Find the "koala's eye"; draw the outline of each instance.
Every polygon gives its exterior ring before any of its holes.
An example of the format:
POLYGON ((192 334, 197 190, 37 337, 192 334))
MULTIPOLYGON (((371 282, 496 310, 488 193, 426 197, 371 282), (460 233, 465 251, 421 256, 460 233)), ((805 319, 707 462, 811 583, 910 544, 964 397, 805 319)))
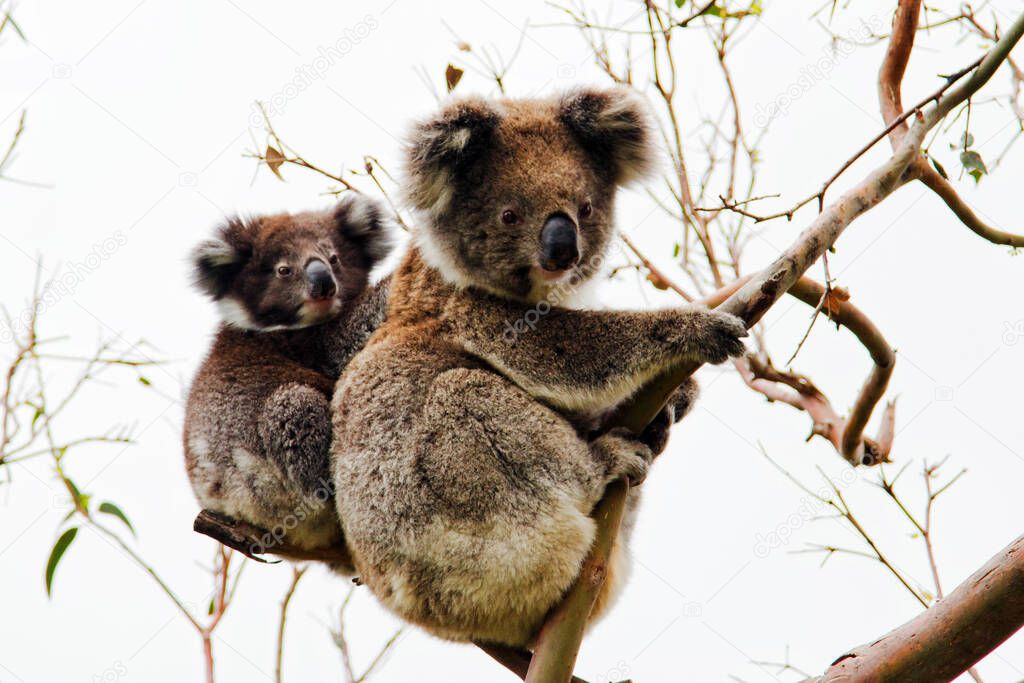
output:
POLYGON ((277 274, 282 277, 286 277, 292 274, 292 270, 290 267, 285 265, 282 265, 277 268, 277 274))
POLYGON ((585 201, 579 208, 579 218, 585 218, 589 217, 593 213, 593 209, 592 205, 590 201, 585 201))
POLYGON ((519 216, 513 211, 508 209, 502 212, 501 217, 502 222, 507 225, 513 225, 519 222, 519 216))
POLYGON ((337 254, 331 254, 328 260, 330 264, 335 265, 337 264, 339 259, 338 258, 337 254))

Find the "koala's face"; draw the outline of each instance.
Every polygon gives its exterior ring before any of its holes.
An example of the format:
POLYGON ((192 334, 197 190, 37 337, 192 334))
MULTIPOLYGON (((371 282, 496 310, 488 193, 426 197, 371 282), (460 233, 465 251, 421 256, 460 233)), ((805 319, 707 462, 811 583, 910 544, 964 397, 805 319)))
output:
POLYGON ((636 95, 624 90, 578 92, 553 100, 462 100, 449 105, 437 117, 419 125, 413 133, 409 153, 409 198, 426 215, 416 241, 425 259, 456 285, 480 287, 497 294, 529 301, 541 300, 554 286, 579 283, 596 273, 614 235, 613 213, 615 189, 647 171, 652 157, 647 116, 636 95))
POLYGON ((390 225, 385 213, 377 203, 360 196, 345 198, 330 211, 263 216, 250 219, 231 219, 218 230, 217 238, 200 244, 193 253, 196 282, 201 289, 218 303, 225 322, 240 328, 264 331, 301 328, 322 323, 339 314, 365 287, 371 268, 390 251, 390 225))

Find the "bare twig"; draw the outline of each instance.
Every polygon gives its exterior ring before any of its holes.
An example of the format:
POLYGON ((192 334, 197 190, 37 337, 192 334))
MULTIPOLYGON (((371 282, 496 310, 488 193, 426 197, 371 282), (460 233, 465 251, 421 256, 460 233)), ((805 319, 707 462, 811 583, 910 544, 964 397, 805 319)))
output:
POLYGON ((331 630, 332 638, 342 657, 346 683, 364 683, 397 642, 404 632, 404 627, 397 629, 381 647, 362 674, 357 676, 354 671, 344 629, 345 612, 357 587, 353 586, 349 590, 339 609, 339 617, 338 626, 331 630))
POLYGON ((275 683, 282 683, 282 677, 284 646, 284 640, 288 608, 299 582, 307 570, 307 566, 293 566, 292 578, 282 600, 278 628, 276 644, 275 665, 275 683))

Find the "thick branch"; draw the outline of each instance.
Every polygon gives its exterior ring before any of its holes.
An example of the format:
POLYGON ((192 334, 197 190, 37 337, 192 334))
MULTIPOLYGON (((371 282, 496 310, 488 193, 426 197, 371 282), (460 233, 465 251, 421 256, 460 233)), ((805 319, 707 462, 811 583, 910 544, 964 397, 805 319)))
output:
POLYGON ((537 637, 535 652, 529 667, 525 683, 563 683, 570 680, 586 624, 605 578, 610 557, 624 511, 624 503, 629 485, 622 479, 609 485, 604 497, 598 504, 592 515, 598 523, 597 535, 590 553, 583 565, 579 576, 567 595, 549 614, 537 637))
POLYGON ((948 207, 962 223, 976 234, 992 243, 1020 248, 1024 246, 1024 236, 1011 233, 990 226, 981 219, 959 195, 951 183, 950 183, 922 159, 914 164, 918 174, 918 179, 942 199, 948 207))
POLYGON ((997 647, 1024 625, 1024 535, 1016 540, 960 585, 953 593, 910 621, 877 640, 853 649, 839 657, 822 677, 810 679, 804 683, 837 683, 841 681, 886 681, 892 683, 939 683, 952 680, 997 647))
MULTIPOLYGON (((525 680, 531 663, 531 652, 503 645, 481 642, 474 642, 480 649, 520 678, 525 680)), ((569 683, 587 683, 583 679, 572 676, 569 683)))
MULTIPOLYGON (((882 117, 886 124, 893 125, 903 111, 901 85, 914 43, 922 0, 900 0, 893 21, 893 28, 886 54, 880 69, 878 79, 878 93, 882 117)), ((901 121, 888 133, 894 149, 901 143, 909 128, 905 122, 901 121)))

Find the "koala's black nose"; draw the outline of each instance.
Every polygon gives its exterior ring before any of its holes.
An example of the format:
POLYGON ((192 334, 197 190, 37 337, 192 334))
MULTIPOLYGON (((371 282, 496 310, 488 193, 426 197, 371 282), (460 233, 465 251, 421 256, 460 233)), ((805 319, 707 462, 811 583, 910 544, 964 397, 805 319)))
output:
POLYGON ((576 225, 569 217, 561 213, 557 213, 550 216, 546 221, 540 233, 540 264, 543 269, 549 271, 557 271, 566 270, 577 262, 579 256, 576 225))
POLYGON ((336 284, 329 268, 321 260, 312 260, 305 268, 306 277, 309 287, 309 294, 312 299, 326 299, 334 296, 337 290, 336 284))

